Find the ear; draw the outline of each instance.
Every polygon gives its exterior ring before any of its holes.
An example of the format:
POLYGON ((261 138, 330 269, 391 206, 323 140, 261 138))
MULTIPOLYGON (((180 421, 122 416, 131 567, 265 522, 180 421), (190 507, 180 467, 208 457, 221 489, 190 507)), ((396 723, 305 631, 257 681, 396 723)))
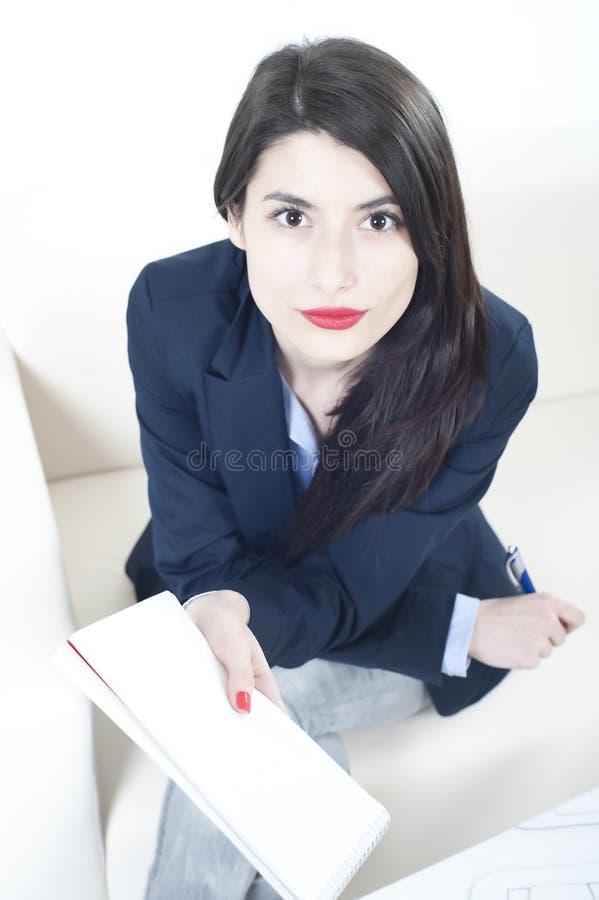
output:
POLYGON ((227 225, 231 242, 240 249, 245 250, 245 241, 243 233, 243 224, 241 219, 231 207, 227 207, 227 225))

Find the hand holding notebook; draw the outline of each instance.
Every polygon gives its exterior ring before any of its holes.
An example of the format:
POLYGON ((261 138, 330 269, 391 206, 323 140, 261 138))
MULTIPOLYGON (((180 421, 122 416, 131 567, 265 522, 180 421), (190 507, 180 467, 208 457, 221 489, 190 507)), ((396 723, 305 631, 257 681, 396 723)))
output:
POLYGON ((230 702, 235 709, 249 713, 251 709, 251 698, 254 688, 258 689, 285 712, 289 714, 280 694, 280 690, 260 645, 252 630, 248 627, 250 608, 247 599, 237 592, 226 590, 211 590, 193 596, 182 605, 192 620, 202 632, 214 654, 225 667, 228 673, 227 690, 230 702))
POLYGON ((172 592, 165 591, 74 632, 57 650, 52 661, 176 782, 285 900, 336 900, 388 828, 391 819, 387 810, 350 777, 316 742, 268 698, 256 690, 253 694, 251 715, 241 715, 232 708, 226 695, 226 671, 172 592))

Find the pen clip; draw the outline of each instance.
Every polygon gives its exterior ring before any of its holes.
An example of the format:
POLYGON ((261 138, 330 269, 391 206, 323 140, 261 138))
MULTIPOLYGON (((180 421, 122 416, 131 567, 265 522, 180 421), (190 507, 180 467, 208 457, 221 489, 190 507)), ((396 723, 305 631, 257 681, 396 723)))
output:
POLYGON ((517 587, 521 587, 521 578, 525 568, 523 562, 521 555, 516 545, 509 545, 506 552, 506 569, 511 579, 517 587))
POLYGON ((509 574, 514 582, 521 588, 521 592, 526 593, 535 593, 536 589, 529 575, 520 552, 517 546, 511 545, 507 548, 506 561, 506 566, 509 574))

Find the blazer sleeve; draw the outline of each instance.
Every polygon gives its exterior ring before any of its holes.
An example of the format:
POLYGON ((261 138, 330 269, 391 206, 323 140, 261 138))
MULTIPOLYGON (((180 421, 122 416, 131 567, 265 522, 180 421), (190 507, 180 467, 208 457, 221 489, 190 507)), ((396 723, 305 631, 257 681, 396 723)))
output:
POLYGON ((196 593, 227 588, 241 592, 250 603, 250 626, 271 666, 293 667, 356 642, 379 620, 391 620, 398 635, 398 659, 383 666, 439 684, 444 649, 455 602, 455 591, 410 590, 409 581, 431 551, 486 493, 508 439, 537 391, 537 362, 530 324, 525 321, 501 364, 484 407, 471 424, 460 433, 428 489, 414 506, 386 517, 368 515, 347 536, 335 540, 293 565, 285 565, 279 556, 257 553, 248 547, 238 529, 232 505, 218 473, 207 466, 189 466, 187 454, 204 440, 192 387, 176 381, 172 368, 164 365, 165 353, 153 314, 146 265, 132 287, 127 308, 128 357, 133 379, 142 455, 147 474, 156 570, 181 603, 196 593), (431 651, 424 662, 416 648, 428 640, 431 651))

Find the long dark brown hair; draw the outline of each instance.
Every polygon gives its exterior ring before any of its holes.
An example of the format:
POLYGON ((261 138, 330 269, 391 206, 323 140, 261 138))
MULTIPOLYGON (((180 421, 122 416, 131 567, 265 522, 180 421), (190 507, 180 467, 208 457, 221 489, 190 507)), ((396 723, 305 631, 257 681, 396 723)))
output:
POLYGON ((419 266, 415 289, 406 311, 353 370, 343 397, 328 414, 337 417, 321 445, 320 461, 281 542, 286 563, 294 563, 310 551, 346 533, 368 513, 390 514, 413 504, 428 488, 464 421, 474 392, 480 391, 467 422, 480 410, 486 396, 489 335, 481 288, 473 267, 464 205, 456 164, 440 109, 426 87, 393 56, 367 43, 347 37, 329 37, 289 44, 263 58, 256 66, 231 122, 214 184, 215 205, 223 218, 243 216, 246 187, 256 170, 261 153, 283 137, 300 131, 323 132, 366 156, 386 180, 400 206, 419 266), (323 465, 323 453, 336 451, 343 463, 323 465))

